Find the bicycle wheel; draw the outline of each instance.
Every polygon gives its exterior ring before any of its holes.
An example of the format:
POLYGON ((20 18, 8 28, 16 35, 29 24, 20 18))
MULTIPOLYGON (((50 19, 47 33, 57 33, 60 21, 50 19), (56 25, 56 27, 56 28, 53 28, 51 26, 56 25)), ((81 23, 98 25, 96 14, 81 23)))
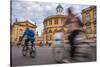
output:
POLYGON ((23 46, 22 52, 23 56, 26 56, 27 54, 27 47, 25 46, 23 46))
POLYGON ((36 48, 31 48, 30 51, 30 57, 35 58, 36 54, 36 48))

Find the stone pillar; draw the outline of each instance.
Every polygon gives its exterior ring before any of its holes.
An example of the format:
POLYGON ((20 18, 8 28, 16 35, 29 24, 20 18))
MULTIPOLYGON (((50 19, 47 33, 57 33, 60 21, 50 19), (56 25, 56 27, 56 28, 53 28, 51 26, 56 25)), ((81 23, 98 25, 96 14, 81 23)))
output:
POLYGON ((86 31, 86 13, 82 13, 82 20, 83 26, 83 30, 86 31))
POLYGON ((92 9, 90 12, 90 18, 91 30, 92 34, 96 33, 95 32, 95 31, 94 27, 95 29, 94 24, 94 14, 92 9))

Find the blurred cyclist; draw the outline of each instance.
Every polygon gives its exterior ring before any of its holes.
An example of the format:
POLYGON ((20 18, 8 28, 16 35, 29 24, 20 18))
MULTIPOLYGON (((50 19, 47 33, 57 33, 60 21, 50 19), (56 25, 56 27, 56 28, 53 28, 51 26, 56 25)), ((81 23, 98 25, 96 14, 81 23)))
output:
POLYGON ((67 25, 68 30, 70 34, 69 34, 68 38, 70 46, 71 46, 70 50, 70 54, 71 62, 76 62, 89 61, 90 60, 90 56, 89 51, 90 53, 90 47, 86 41, 86 37, 83 31, 81 30, 82 24, 81 20, 80 20, 78 16, 77 18, 77 16, 73 14, 72 8, 68 8, 68 16, 67 20, 64 25, 67 25))

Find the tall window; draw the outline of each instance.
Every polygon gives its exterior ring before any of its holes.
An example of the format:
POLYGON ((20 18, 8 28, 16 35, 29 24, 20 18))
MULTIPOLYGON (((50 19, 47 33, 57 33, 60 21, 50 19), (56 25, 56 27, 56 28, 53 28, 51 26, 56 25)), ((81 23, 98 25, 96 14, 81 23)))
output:
POLYGON ((57 32, 57 29, 55 29, 54 32, 57 32))
POLYGON ((90 22, 90 15, 87 15, 86 18, 86 25, 89 26, 90 22))
POLYGON ((61 24, 63 24, 65 22, 64 19, 61 19, 61 24))
POLYGON ((55 20, 55 24, 58 24, 58 20, 56 18, 55 20))
POLYGON ((21 29, 19 29, 20 34, 22 34, 23 30, 21 29))
POLYGON ((52 20, 49 20, 49 25, 52 25, 52 20))
POLYGON ((96 25, 96 19, 97 17, 96 12, 94 12, 94 22, 96 25))
POLYGON ((46 23, 46 27, 48 25, 47 21, 46 23))
POLYGON ((50 40, 52 40, 52 35, 50 35, 50 40))
POLYGON ((45 29, 47 26, 47 22, 45 22, 45 29))
POLYGON ((86 26, 86 31, 87 33, 91 33, 91 29, 90 22, 90 16, 89 13, 86 17, 86 24, 87 28, 86 26))

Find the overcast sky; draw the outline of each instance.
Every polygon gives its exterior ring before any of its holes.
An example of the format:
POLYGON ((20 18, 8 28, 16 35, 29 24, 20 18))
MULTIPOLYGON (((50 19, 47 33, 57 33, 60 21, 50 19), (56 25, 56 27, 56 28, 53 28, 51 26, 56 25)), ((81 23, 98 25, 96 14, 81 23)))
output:
MULTIPOLYGON (((12 23, 14 23, 15 19, 18 18, 18 21, 23 21, 28 20, 32 23, 35 24, 36 22, 37 28, 38 26, 37 30, 39 33, 40 36, 42 29, 43 31, 43 23, 42 25, 44 18, 45 18, 52 15, 56 15, 56 8, 59 3, 55 3, 43 2, 29 1, 14 0, 12 0, 12 23)), ((73 8, 74 6, 75 12, 76 13, 81 17, 81 10, 86 8, 90 6, 91 5, 81 5, 77 4, 77 5, 74 4, 60 3, 64 9, 64 14, 67 15, 66 12, 66 10, 67 8, 72 6, 73 8)))

